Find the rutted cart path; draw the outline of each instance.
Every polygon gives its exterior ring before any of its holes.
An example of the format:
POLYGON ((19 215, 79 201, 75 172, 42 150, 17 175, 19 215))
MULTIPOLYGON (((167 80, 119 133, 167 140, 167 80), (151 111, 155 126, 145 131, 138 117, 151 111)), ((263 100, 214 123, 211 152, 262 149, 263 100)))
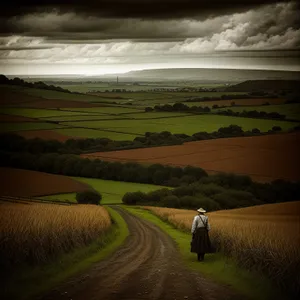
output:
POLYGON ((194 300, 198 300, 202 299, 209 300, 215 299, 222 300, 233 300, 241 299, 241 295, 236 294, 226 287, 214 283, 187 269, 183 263, 174 241, 167 235, 154 225, 131 214, 120 208, 113 208, 118 211, 125 220, 128 225, 130 234, 123 245, 113 254, 105 260, 98 263, 85 273, 81 275, 71 279, 51 292, 42 299, 45 300, 55 299, 90 300, 116 300, 120 299, 133 300, 147 299, 156 300, 160 299, 173 300, 185 299, 194 300))

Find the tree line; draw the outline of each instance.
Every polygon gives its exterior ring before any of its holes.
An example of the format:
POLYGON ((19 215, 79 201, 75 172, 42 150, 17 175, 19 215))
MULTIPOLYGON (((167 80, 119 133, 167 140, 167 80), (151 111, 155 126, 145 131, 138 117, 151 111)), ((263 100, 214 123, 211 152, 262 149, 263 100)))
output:
MULTIPOLYGON (((162 105, 157 105, 153 107, 155 108, 149 107, 145 107, 145 112, 150 112, 154 111, 163 112, 177 112, 200 113, 211 113, 211 109, 205 105, 205 107, 199 106, 188 106, 183 103, 178 102, 172 105, 168 104, 162 105)), ((250 111, 235 112, 228 108, 227 110, 215 112, 219 115, 232 116, 250 118, 272 119, 283 120, 287 117, 277 112, 270 112, 270 113, 262 111, 258 111, 254 110, 250 111)), ((220 108, 218 105, 214 105, 213 108, 220 108)), ((232 102, 232 107, 237 105, 233 102, 232 102)))
POLYGON ((69 154, 48 153, 38 154, 0 151, 0 166, 5 167, 11 167, 38 171, 69 176, 74 176, 118 181, 153 184, 161 186, 175 187, 171 190, 156 191, 151 194, 146 194, 139 192, 126 194, 122 201, 127 204, 144 204, 159 205, 169 207, 195 208, 202 205, 212 210, 248 206, 257 204, 290 201, 300 199, 300 183, 278 180, 271 183, 262 183, 252 182, 251 177, 231 174, 208 175, 203 169, 191 166, 181 167, 177 167, 165 166, 160 164, 144 165, 133 163, 126 163, 102 161, 98 159, 92 160, 69 154))
POLYGON ((290 182, 282 180, 277 180, 270 183, 260 183, 254 182, 247 176, 243 176, 232 174, 218 174, 216 175, 206 176, 189 184, 189 185, 181 183, 179 187, 174 188, 173 190, 165 188, 147 193, 140 192, 126 193, 122 199, 123 203, 129 205, 148 205, 175 208, 195 209, 200 207, 204 207, 209 211, 213 211, 223 209, 230 209, 270 203, 298 200, 300 196, 300 182, 290 182))
MULTIPOLYGON (((39 138, 27 139, 14 133, 4 133, 0 135, 0 147, 3 151, 20 152, 29 152, 34 154, 45 153, 76 154, 117 150, 131 149, 169 145, 179 145, 187 142, 214 139, 233 137, 253 136, 264 135, 259 129, 255 128, 250 131, 243 131, 242 127, 235 125, 231 125, 229 126, 220 128, 216 131, 210 133, 204 132, 198 132, 192 135, 182 134, 173 134, 168 131, 163 131, 159 133, 153 132, 147 132, 142 136, 138 136, 132 141, 116 141, 106 138, 69 139, 67 141, 63 142, 55 140, 44 140, 39 138)), ((282 129, 275 127, 267 133, 269 134, 276 133, 282 129)), ((294 130, 300 130, 299 126, 294 128, 294 130)))
POLYGON ((230 110, 232 109, 228 109, 226 110, 217 112, 218 115, 232 116, 239 117, 253 118, 266 119, 285 120, 286 118, 286 116, 277 112, 267 112, 254 110, 248 111, 245 110, 241 112, 237 112, 230 110))
MULTIPOLYGON (((33 83, 27 82, 20 78, 16 77, 12 79, 7 78, 5 75, 0 75, 0 84, 13 85, 25 87, 29 88, 33 88, 40 89, 49 90, 67 93, 72 93, 72 92, 66 89, 62 88, 58 86, 50 85, 48 85, 41 81, 35 82, 33 83)), ((79 94, 79 93, 74 92, 74 93, 79 94)))

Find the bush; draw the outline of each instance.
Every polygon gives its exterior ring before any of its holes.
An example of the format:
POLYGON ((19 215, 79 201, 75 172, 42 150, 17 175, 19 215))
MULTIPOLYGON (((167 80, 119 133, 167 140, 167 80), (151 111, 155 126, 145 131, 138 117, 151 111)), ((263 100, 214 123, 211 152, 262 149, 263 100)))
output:
POLYGON ((171 195, 164 197, 162 200, 162 204, 164 207, 179 208, 180 208, 180 202, 178 197, 173 195, 171 195))
POLYGON ((134 193, 128 192, 123 196, 122 201, 124 204, 133 205, 134 205, 141 202, 146 202, 147 200, 147 195, 145 193, 138 191, 140 192, 132 192, 134 193))
POLYGON ((256 199, 255 199, 254 195, 249 192, 244 191, 228 190, 216 195, 212 196, 212 198, 219 204, 221 208, 230 209, 249 206, 260 204, 262 203, 256 199))
POLYGON ((78 192, 76 195, 76 201, 80 204, 92 204, 99 205, 101 200, 102 200, 102 195, 99 193, 95 191, 86 191, 82 192, 78 192))
POLYGON ((272 131, 282 131, 282 128, 279 126, 273 126, 272 129, 272 131))
POLYGON ((205 196, 210 197, 210 196, 224 192, 225 189, 222 187, 218 185, 211 183, 212 184, 207 184, 195 185, 195 191, 200 193, 204 195, 205 196))

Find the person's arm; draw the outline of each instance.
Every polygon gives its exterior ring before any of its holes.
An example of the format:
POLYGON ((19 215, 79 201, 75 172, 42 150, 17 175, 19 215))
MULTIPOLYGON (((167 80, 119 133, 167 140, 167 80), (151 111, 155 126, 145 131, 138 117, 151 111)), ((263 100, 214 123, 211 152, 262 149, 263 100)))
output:
POLYGON ((195 231, 197 227, 198 217, 199 216, 195 216, 192 224, 191 233, 193 234, 195 231))
POLYGON ((211 229, 210 224, 207 216, 207 230, 209 231, 211 229))

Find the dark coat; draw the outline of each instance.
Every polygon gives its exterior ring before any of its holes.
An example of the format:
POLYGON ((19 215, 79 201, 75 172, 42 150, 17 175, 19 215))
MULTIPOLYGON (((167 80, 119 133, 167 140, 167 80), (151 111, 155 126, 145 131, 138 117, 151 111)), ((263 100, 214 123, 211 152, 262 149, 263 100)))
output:
POLYGON ((193 237, 191 243, 191 252, 196 253, 208 253, 212 252, 211 242, 210 241, 208 231, 206 228, 197 228, 195 234, 194 232, 193 237))

